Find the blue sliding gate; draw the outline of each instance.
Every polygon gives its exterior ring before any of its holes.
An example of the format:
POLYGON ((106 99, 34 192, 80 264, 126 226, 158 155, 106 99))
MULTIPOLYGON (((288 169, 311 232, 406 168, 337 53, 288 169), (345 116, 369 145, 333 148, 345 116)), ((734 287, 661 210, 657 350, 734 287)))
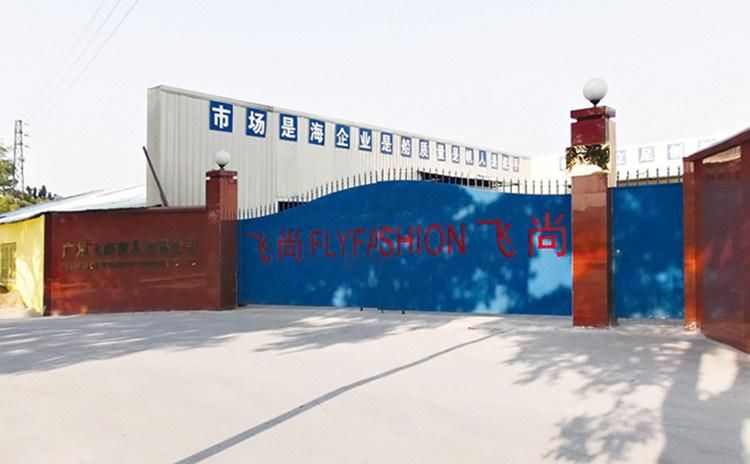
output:
POLYGON ((614 299, 616 317, 653 318, 684 318, 683 245, 683 204, 681 183, 612 188, 613 219, 614 299))
POLYGON ((497 314, 506 313, 571 315, 571 280, 570 197, 566 195, 532 195, 499 193, 440 183, 392 181, 344 190, 283 212, 259 218, 239 221, 238 254, 239 304, 268 304, 370 307, 396 309, 471 312, 497 314))

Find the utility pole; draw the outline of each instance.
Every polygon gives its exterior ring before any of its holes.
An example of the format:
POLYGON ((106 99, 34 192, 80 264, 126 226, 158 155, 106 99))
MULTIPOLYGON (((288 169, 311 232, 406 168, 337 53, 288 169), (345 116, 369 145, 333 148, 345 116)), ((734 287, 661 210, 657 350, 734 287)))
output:
POLYGON ((13 188, 21 192, 25 191, 24 190, 24 143, 23 139, 24 135, 23 130, 23 123, 20 119, 15 121, 14 138, 13 157, 12 184, 13 188), (20 189, 16 187, 20 185, 20 189))

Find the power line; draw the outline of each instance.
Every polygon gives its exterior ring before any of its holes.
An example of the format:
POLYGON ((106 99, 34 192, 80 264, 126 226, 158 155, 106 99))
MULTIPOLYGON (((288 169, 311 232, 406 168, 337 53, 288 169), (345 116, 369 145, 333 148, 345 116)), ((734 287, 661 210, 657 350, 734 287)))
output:
POLYGON ((114 28, 102 43, 95 53, 81 70, 70 83, 57 100, 50 106, 50 110, 57 106, 65 97, 98 56, 110 40, 130 14, 139 1, 140 0, 135 0, 114 28))
POLYGON ((50 87, 50 86, 55 80, 63 66, 86 34, 93 23, 99 12, 107 0, 102 0, 90 19, 73 44, 58 65, 43 88, 36 97, 36 100, 42 97, 50 87))
POLYGON ((39 105, 34 113, 37 114, 39 109, 43 107, 60 88, 65 81, 65 79, 68 75, 75 67, 77 65, 93 43, 116 9, 118 7, 122 0, 117 0, 113 7, 109 11, 105 18, 95 31, 79 54, 63 74, 58 83, 42 102, 39 105))

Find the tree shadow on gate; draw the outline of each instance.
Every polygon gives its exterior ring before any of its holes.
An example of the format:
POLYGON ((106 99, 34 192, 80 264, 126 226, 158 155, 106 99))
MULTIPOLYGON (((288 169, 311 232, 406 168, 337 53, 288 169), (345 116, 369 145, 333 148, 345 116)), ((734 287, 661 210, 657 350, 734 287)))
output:
POLYGON ((351 306, 414 310, 468 312, 496 314, 570 314, 571 265, 569 224, 570 198, 564 195, 527 195, 492 192, 452 185, 417 182, 386 182, 343 191, 278 214, 240 223, 240 298, 243 303, 351 306), (536 236, 531 237, 535 248, 529 249, 530 230, 535 227, 534 220, 539 224, 558 221, 559 230, 555 231, 556 249, 536 249, 536 236), (299 255, 292 257, 282 255, 282 239, 298 232, 302 246, 299 255), (280 237, 277 248, 271 239, 266 261, 261 259, 255 237, 280 237), (399 234, 413 237, 396 246, 399 234), (387 227, 388 241, 377 235, 387 227), (355 233, 359 234, 360 246, 353 245, 355 233))

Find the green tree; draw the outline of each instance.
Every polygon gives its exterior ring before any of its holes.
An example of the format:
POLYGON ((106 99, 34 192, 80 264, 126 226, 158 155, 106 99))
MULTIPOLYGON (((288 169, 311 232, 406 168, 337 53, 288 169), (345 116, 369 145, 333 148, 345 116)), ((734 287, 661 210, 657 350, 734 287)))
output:
POLYGON ((57 196, 48 191, 44 185, 39 188, 27 186, 23 192, 17 190, 13 180, 13 162, 6 156, 8 151, 7 147, 0 145, 0 213, 12 211, 22 207, 54 199, 57 196))

